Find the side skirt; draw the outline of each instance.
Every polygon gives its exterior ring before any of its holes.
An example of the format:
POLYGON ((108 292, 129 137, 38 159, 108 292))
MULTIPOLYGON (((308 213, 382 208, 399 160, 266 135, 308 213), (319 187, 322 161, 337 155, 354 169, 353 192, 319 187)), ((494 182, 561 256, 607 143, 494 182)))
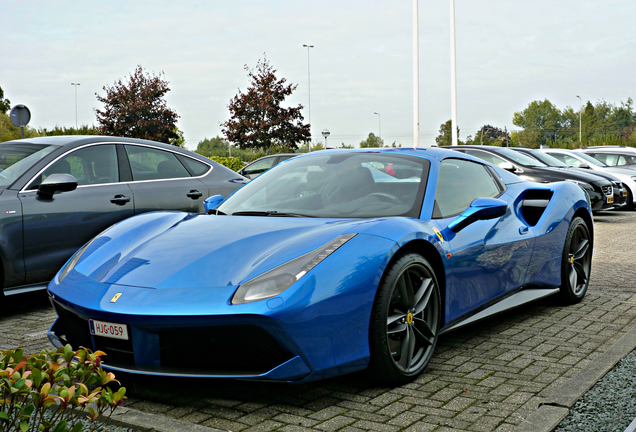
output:
POLYGON ((453 324, 449 327, 443 329, 439 334, 443 334, 492 316, 523 305, 543 298, 559 292, 559 288, 543 289, 530 288, 519 291, 467 318, 453 324))
POLYGON ((43 283, 38 283, 30 285, 17 286, 15 287, 5 288, 4 295, 7 296, 21 294, 35 291, 46 290, 48 285, 48 281, 43 283))

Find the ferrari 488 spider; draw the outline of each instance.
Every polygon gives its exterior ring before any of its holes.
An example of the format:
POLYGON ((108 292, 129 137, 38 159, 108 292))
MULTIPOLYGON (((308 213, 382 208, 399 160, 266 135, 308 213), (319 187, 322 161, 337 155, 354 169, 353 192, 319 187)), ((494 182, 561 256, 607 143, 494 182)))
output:
POLYGON ((534 184, 476 158, 447 149, 372 149, 323 151, 293 158, 271 169, 221 202, 221 196, 207 198, 208 214, 157 212, 136 216, 114 225, 87 243, 72 257, 49 284, 48 292, 59 317, 49 331, 49 338, 56 347, 66 343, 107 352, 104 367, 131 373, 306 382, 368 368, 374 377, 393 383, 408 382, 424 370, 432 356, 440 334, 522 304, 553 294, 570 303, 581 301, 588 287, 593 243, 593 226, 589 201, 583 190, 572 182, 534 184))

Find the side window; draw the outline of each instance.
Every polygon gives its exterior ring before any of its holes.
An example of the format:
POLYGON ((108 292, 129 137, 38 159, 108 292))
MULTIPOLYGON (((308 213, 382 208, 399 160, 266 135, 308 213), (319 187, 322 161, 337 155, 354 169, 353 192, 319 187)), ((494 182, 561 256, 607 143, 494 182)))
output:
POLYGON ((254 174, 259 174, 264 172, 271 168, 276 158, 275 157, 271 157, 256 162, 251 165, 245 169, 243 175, 254 174))
POLYGON ((58 160, 44 171, 38 180, 33 182, 30 189, 37 188, 38 185, 51 174, 60 173, 65 173, 73 175, 77 180, 79 185, 94 185, 99 184, 114 183, 119 181, 119 172, 115 145, 106 144, 86 147, 72 152, 58 160))
POLYGON ((210 166, 206 164, 196 160, 189 157, 181 156, 177 156, 189 170, 195 176, 200 176, 206 173, 210 168, 210 166))
POLYGON ((130 145, 125 145, 126 152, 128 156, 134 181, 155 180, 190 177, 190 175, 184 166, 172 152, 157 149, 149 147, 130 145))
POLYGON ((447 159, 441 162, 437 186, 433 218, 444 218, 459 214, 467 208, 475 198, 484 197, 497 197, 503 192, 499 184, 492 176, 490 171, 484 166, 475 162, 457 159, 447 159))
POLYGON ((624 166, 622 165, 627 165, 627 161, 625 157, 621 155, 620 155, 618 159, 618 161, 617 165, 624 166))

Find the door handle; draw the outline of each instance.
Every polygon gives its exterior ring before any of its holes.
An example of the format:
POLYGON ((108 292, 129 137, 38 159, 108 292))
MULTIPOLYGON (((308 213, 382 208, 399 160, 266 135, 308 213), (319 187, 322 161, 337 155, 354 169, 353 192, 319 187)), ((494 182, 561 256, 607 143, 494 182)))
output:
POLYGON ((186 195, 190 198, 194 200, 195 200, 201 197, 203 194, 197 190, 192 190, 186 195))
POLYGON ((130 202, 130 197, 126 196, 119 194, 121 195, 116 195, 116 196, 110 199, 110 202, 117 205, 124 205, 129 202, 130 202))

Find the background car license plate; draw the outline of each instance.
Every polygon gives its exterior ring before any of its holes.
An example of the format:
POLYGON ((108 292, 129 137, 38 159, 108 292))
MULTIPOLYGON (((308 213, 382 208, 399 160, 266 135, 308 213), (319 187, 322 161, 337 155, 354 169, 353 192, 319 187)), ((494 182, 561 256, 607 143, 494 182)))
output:
POLYGON ((112 338, 127 340, 129 339, 127 330, 127 326, 123 324, 112 323, 94 320, 89 320, 90 333, 94 335, 112 338))
POLYGON ((612 196, 608 196, 607 199, 607 203, 613 203, 614 201, 614 197, 612 196))

